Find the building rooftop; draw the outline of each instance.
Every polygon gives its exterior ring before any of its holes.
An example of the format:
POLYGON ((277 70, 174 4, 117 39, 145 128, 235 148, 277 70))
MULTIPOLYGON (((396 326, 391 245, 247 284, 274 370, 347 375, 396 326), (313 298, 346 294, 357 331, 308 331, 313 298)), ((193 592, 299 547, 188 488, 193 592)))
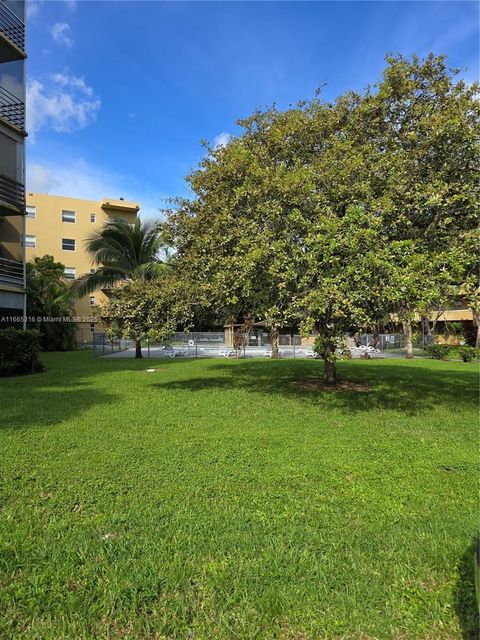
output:
POLYGON ((34 192, 27 192, 27 197, 34 197, 57 198, 61 200, 66 200, 82 202, 94 203, 101 207, 104 210, 129 212, 136 213, 140 210, 140 206, 138 203, 121 198, 103 198, 100 200, 96 200, 59 195, 34 192))

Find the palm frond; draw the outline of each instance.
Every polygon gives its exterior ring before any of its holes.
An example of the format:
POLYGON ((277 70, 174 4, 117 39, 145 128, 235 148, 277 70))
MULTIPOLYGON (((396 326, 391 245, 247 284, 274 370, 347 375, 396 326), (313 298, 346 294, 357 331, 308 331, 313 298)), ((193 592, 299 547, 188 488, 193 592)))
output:
POLYGON ((85 274, 81 276, 72 283, 72 289, 76 297, 82 297, 99 289, 115 285, 117 282, 128 279, 123 270, 108 266, 102 266, 93 273, 89 274, 85 274))
POLYGON ((162 263, 158 255, 164 247, 162 236, 162 224, 157 221, 143 221, 136 219, 135 223, 131 225, 124 222, 107 222, 99 231, 88 238, 85 243, 86 250, 92 255, 92 263, 100 266, 94 274, 86 274, 77 280, 74 288, 78 295, 86 295, 101 286, 112 284, 122 279, 129 279, 133 277, 141 277, 147 279, 158 277, 163 271, 162 263))

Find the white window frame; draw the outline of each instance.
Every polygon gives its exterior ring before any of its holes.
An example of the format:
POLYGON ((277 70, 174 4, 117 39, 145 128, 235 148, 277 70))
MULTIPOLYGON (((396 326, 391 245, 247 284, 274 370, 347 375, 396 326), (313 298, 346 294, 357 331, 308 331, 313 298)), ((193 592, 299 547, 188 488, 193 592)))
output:
POLYGON ((74 280, 76 277, 76 268, 74 267, 65 267, 64 272, 64 278, 68 280, 74 280), (67 274, 68 271, 68 276, 67 274))
POLYGON ((75 223, 76 221, 76 213, 75 211, 67 210, 62 210, 62 222, 69 223, 75 223), (68 220, 68 216, 73 216, 73 218, 68 220))
POLYGON ((90 213, 90 223, 94 224, 95 222, 96 224, 96 214, 94 213, 90 213))
POLYGON ((26 208, 26 218, 33 219, 37 218, 36 217, 36 206, 27 205, 26 208))
POLYGON ((23 246, 26 248, 36 248, 36 235, 30 234, 25 234, 23 237, 23 246))
POLYGON ((95 323, 90 323, 90 330, 91 332, 95 332, 95 323))
POLYGON ((62 238, 61 243, 61 247, 63 251, 76 251, 76 241, 75 239, 67 238, 62 238), (72 241, 73 243, 73 248, 65 248, 64 246, 64 242, 67 241, 72 241))
POLYGON ((90 306, 95 306, 96 302, 95 296, 91 295, 89 297, 89 302, 90 306))

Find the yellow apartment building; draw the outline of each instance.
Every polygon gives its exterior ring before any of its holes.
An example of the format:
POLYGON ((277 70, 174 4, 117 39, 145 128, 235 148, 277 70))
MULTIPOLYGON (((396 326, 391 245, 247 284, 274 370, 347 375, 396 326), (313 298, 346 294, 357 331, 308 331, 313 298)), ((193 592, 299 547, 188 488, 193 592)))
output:
MULTIPOLYGON (((51 255, 65 266, 65 280, 71 281, 95 269, 91 255, 85 250, 85 241, 108 221, 123 221, 130 224, 135 222, 140 208, 139 204, 121 199, 105 199, 98 201, 35 193, 27 193, 24 243, 27 261, 46 255, 51 255)), ((100 289, 78 300, 75 304, 75 314, 78 319, 77 326, 77 341, 79 345, 85 342, 91 342, 93 332, 101 330, 101 326, 92 321, 95 306, 106 302, 107 298, 104 292, 100 289)))

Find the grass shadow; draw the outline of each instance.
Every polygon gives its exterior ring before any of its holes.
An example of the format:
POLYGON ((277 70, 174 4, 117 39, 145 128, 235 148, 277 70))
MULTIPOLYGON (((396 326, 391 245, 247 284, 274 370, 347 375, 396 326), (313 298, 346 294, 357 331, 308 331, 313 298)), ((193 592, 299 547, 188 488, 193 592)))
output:
POLYGON ((475 584, 475 565, 478 561, 479 556, 475 554, 480 552, 479 545, 479 541, 475 539, 468 547, 462 557, 458 566, 459 576, 455 593, 455 606, 462 632, 462 638, 465 640, 475 640, 480 636, 479 604, 476 599, 475 584))
POLYGON ((40 374, 4 378, 0 379, 0 431, 19 430, 46 426, 50 427, 63 422, 95 406, 107 405, 117 400, 117 395, 96 386, 94 380, 90 380, 90 372, 85 370, 85 357, 78 361, 72 360, 72 354, 68 354, 69 358, 62 353, 60 364, 52 359, 58 354, 54 354, 53 358, 49 355, 46 359, 46 371, 40 374), (51 360, 54 364, 50 366, 47 360, 51 360))
POLYGON ((343 391, 337 392, 306 389, 292 383, 301 380, 313 380, 322 377, 323 369, 321 363, 302 360, 286 360, 277 362, 263 361, 212 362, 205 370, 204 375, 155 384, 158 388, 182 390, 193 393, 207 389, 244 389, 253 393, 271 396, 276 395, 293 398, 306 402, 338 408, 352 413, 383 409, 390 409, 413 415, 427 411, 438 405, 455 410, 462 406, 477 407, 478 397, 476 372, 473 368, 466 371, 448 368, 448 364, 425 361, 365 362, 355 361, 339 363, 339 378, 358 383, 366 383, 371 387, 368 392, 343 391))

